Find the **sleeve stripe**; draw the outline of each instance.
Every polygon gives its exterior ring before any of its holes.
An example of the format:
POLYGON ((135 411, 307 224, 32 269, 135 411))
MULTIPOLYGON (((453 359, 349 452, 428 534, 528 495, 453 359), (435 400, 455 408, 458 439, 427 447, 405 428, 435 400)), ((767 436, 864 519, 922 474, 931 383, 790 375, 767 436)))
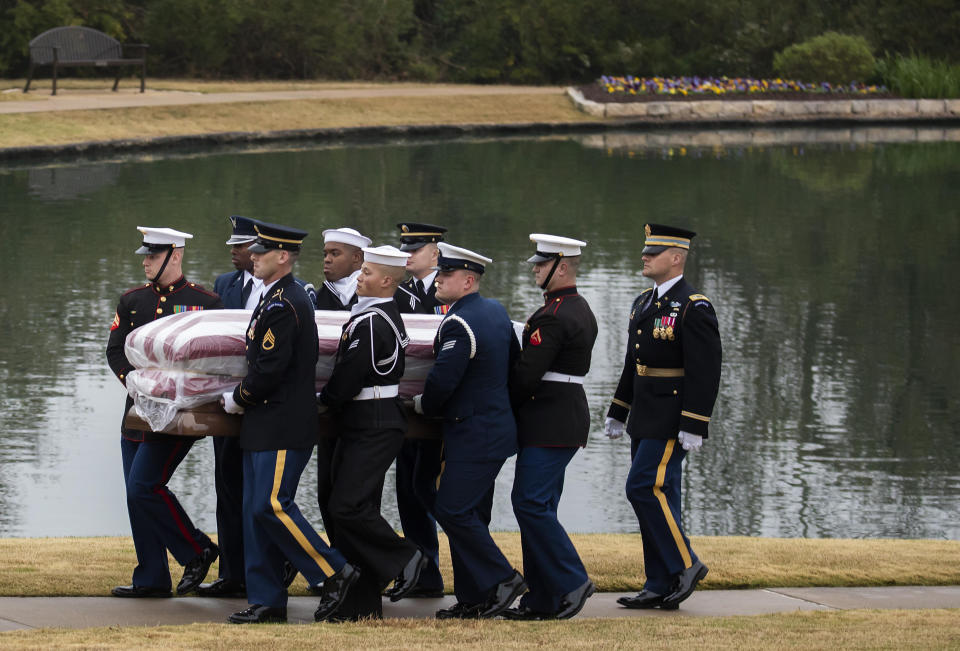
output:
POLYGON ((625 402, 615 398, 612 400, 613 404, 623 407, 627 409, 631 409, 631 405, 625 402))
POLYGON ((710 421, 710 417, 699 415, 685 410, 681 412, 681 416, 709 423, 710 421))
POLYGON ((455 321, 461 324, 464 328, 469 338, 471 350, 470 349, 469 359, 475 358, 477 345, 476 342, 476 338, 472 330, 464 319, 455 314, 452 315, 448 314, 446 318, 441 322, 440 327, 441 330, 448 321, 455 321))

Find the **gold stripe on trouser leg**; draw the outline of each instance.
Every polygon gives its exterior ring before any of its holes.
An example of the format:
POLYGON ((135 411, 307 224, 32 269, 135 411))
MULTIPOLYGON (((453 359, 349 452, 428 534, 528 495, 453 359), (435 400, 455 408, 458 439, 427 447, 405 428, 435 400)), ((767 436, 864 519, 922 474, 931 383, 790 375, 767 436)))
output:
POLYGON ((288 530, 305 552, 312 558, 327 577, 331 576, 335 573, 329 564, 310 542, 300 529, 293 521, 287 513, 283 511, 278 499, 278 494, 282 478, 285 462, 286 450, 278 450, 275 468, 275 474, 270 499, 274 514, 288 530))
POLYGON ((684 541, 677 524, 674 518, 666 497, 662 490, 665 479, 665 471, 676 442, 675 440, 669 440, 666 445, 663 457, 658 467, 656 479, 653 491, 661 506, 666 521, 683 560, 686 569, 691 567, 692 563, 689 551, 684 541))
POLYGON ((435 490, 439 490, 440 482, 445 469, 445 461, 444 457, 445 445, 442 441, 441 446, 441 460, 439 472, 436 479, 435 486, 435 490))

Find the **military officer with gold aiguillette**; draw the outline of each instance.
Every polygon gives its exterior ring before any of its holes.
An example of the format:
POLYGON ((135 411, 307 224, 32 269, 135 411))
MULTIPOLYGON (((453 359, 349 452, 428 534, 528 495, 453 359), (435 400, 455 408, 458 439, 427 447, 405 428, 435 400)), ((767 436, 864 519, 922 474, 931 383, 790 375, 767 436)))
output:
POLYGON ((606 419, 605 432, 610 439, 620 438, 625 428, 631 439, 632 465, 626 483, 626 494, 637 515, 643 540, 646 583, 639 595, 617 599, 626 608, 675 610, 693 591, 708 570, 693 551, 681 524, 681 465, 687 451, 698 450, 708 434, 708 427, 718 392, 721 368, 721 345, 717 317, 711 301, 688 284, 682 276, 694 231, 647 223, 645 246, 642 252, 643 275, 656 283, 637 297, 630 311, 627 350, 623 371, 606 419))

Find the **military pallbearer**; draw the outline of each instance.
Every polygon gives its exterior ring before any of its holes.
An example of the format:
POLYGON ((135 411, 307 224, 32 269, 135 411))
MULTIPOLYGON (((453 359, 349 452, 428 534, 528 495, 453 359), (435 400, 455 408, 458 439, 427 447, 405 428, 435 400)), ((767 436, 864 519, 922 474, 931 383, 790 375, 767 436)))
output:
MULTIPOLYGON (((205 534, 196 528, 167 484, 196 439, 129 429, 121 425, 121 449, 129 518, 138 563, 133 573, 132 585, 113 587, 112 594, 118 597, 171 597, 171 581, 167 558, 168 551, 186 568, 177 588, 177 594, 185 594, 197 588, 218 556, 218 548, 205 534)), ((218 297, 183 277, 182 264, 185 242, 193 235, 168 228, 138 227, 143 237, 141 246, 135 253, 142 255, 144 272, 149 282, 125 293, 120 299, 110 331, 106 354, 109 365, 118 379, 126 385, 126 375, 133 369, 124 352, 124 344, 128 334, 137 327, 174 313, 223 307, 218 297)), ((124 411, 124 419, 134 402, 128 395, 124 411)))
POLYGON ((520 449, 516 464, 512 500, 521 533, 524 575, 530 590, 521 599, 518 607, 505 610, 505 616, 512 619, 565 619, 576 615, 595 590, 577 552, 556 515, 563 487, 565 468, 579 448, 586 445, 590 426, 590 415, 583 383, 590 366, 593 346, 598 332, 597 322, 587 302, 577 291, 576 278, 584 242, 569 238, 543 234, 531 234, 530 238, 536 245, 536 253, 530 258, 536 283, 544 292, 544 303, 529 319, 524 328, 522 353, 510 376, 511 402, 515 411, 520 449))

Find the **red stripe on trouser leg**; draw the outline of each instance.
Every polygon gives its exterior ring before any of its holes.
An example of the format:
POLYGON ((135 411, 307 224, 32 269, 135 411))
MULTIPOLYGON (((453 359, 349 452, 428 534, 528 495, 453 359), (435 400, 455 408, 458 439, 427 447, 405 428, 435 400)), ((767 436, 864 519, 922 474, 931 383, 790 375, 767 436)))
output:
POLYGON ((188 530, 176 507, 166 486, 172 474, 170 467, 174 458, 176 457, 183 444, 178 442, 165 462, 161 477, 161 485, 153 487, 153 492, 161 497, 168 509, 177 527, 196 553, 200 554, 204 551, 188 530))

